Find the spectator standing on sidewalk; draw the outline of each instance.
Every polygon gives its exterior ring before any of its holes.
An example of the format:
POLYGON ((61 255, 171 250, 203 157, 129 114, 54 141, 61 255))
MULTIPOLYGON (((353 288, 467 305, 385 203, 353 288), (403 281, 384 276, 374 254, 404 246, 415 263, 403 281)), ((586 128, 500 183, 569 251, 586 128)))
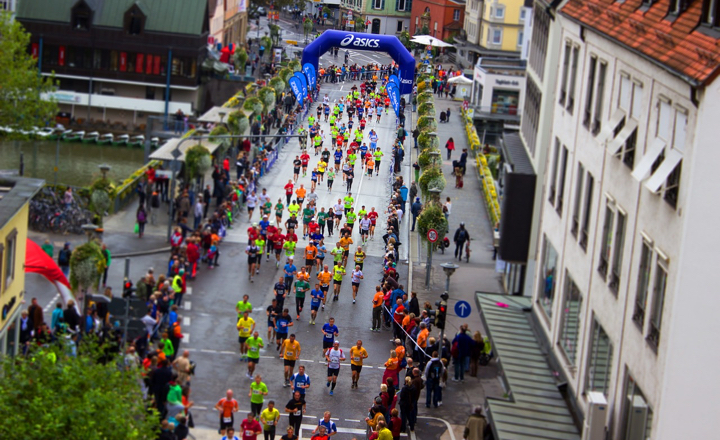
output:
MULTIPOLYGON (((454 141, 452 137, 450 137, 446 143, 445 147, 447 151, 447 160, 451 160, 451 156, 453 151, 455 150, 455 146, 454 141)), ((448 112, 449 114, 449 109, 448 112)))
POLYGON ((451 354, 453 355, 454 369, 454 374, 453 381, 464 381, 464 373, 469 364, 470 354, 474 341, 467 333, 467 324, 460 325, 460 330, 452 341, 452 345, 451 354))
POLYGON ((489 426, 486 419, 482 413, 482 409, 480 406, 476 406, 472 414, 468 417, 463 434, 463 440, 482 440, 488 436, 489 426))

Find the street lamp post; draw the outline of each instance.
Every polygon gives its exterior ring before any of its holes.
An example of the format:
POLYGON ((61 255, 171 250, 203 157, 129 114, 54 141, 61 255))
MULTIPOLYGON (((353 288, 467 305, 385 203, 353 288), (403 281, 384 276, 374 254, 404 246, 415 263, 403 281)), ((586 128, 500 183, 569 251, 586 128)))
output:
MULTIPOLYGON (((441 266, 446 275, 446 284, 445 293, 442 300, 446 301, 449 297, 448 293, 450 284, 450 278, 454 273, 459 266, 453 263, 442 263, 441 266)), ((441 347, 443 346, 444 330, 445 324, 441 330, 440 341, 441 347)))
MULTIPOLYGON (((429 288, 430 282, 430 276, 432 265, 432 260, 433 244, 428 239, 428 252, 426 268, 425 285, 426 288, 429 288)), ((433 195, 432 197, 438 196, 442 191, 436 188, 431 188, 427 191, 433 195)))

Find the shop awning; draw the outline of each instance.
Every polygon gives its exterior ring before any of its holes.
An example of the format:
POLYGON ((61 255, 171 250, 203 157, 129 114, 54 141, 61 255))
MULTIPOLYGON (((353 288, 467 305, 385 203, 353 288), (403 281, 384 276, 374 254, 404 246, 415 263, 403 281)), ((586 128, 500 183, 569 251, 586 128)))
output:
POLYGON ((659 167, 645 183, 645 187, 654 193, 657 193, 659 189, 678 165, 682 159, 682 154, 674 149, 670 149, 665 158, 659 167))
POLYGON ((580 440, 580 435, 567 406, 557 387, 556 381, 529 321, 529 313, 532 303, 530 298, 477 292, 476 296, 482 319, 492 344, 499 367, 502 368, 508 400, 487 397, 488 419, 493 429, 496 440, 580 440))
POLYGON ((612 155, 617 154, 635 129, 637 128, 638 124, 634 119, 627 119, 624 127, 618 134, 608 145, 608 152, 612 155))
POLYGON ((666 145, 665 141, 659 138, 656 138, 646 153, 635 167, 631 174, 637 181, 641 182, 647 178, 650 174, 652 166, 664 149, 666 145))
POLYGON ((185 151, 191 147, 200 144, 204 146, 209 150, 210 154, 214 153, 220 145, 219 143, 211 142, 207 139, 198 140, 190 139, 171 138, 167 140, 167 142, 161 146, 150 155, 150 159, 172 161, 173 157, 172 152, 176 149, 178 145, 180 146, 179 150, 181 153, 177 160, 184 162, 185 158, 185 151))

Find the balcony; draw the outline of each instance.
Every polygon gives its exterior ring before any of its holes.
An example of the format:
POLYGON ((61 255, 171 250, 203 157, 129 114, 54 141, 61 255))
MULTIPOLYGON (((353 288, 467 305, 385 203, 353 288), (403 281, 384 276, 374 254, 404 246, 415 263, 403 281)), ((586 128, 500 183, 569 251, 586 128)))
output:
POLYGON ((473 119, 493 120, 520 123, 521 115, 521 110, 516 106, 500 104, 494 104, 490 106, 476 106, 471 105, 470 108, 474 110, 473 119))

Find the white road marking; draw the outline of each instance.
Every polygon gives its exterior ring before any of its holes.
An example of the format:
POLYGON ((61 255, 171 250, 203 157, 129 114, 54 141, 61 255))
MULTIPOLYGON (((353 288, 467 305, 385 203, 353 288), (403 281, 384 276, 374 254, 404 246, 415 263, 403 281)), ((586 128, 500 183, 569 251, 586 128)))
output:
POLYGON ((191 310, 192 304, 190 301, 183 301, 183 306, 184 310, 188 310, 187 311, 191 310))
POLYGON ((352 419, 345 419, 345 421, 349 422, 353 422, 358 423, 360 422, 360 420, 352 419))
POLYGON ((183 319, 182 325, 185 326, 190 326, 190 317, 185 316, 185 317, 181 318, 183 319))
POLYGON ((189 286, 186 287, 186 291, 185 295, 192 295, 193 288, 189 286))
POLYGON ((188 333, 184 333, 183 336, 182 342, 187 343, 191 342, 190 341, 190 334, 188 333))
POLYGON ((44 313, 47 313, 56 302, 60 296, 60 295, 58 292, 50 301, 46 307, 44 309, 44 313))

